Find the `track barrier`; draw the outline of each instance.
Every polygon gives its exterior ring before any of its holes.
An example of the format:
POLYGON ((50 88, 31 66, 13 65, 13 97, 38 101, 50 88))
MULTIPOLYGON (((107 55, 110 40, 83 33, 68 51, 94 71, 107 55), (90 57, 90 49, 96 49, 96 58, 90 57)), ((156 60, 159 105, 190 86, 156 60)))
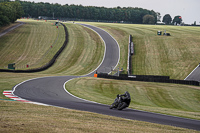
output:
POLYGON ((133 40, 133 38, 131 34, 129 37, 128 52, 127 69, 127 74, 121 74, 118 76, 110 75, 103 73, 98 74, 98 77, 101 78, 107 78, 111 79, 126 80, 140 81, 151 82, 156 82, 167 83, 182 84, 191 85, 200 86, 200 83, 197 81, 180 80, 170 79, 170 77, 168 76, 163 76, 147 75, 131 75, 132 73, 132 56, 135 54, 134 49, 134 44, 132 40, 133 40))
POLYGON ((170 77, 169 76, 165 76, 149 75, 130 75, 132 76, 125 74, 121 74, 118 76, 108 75, 110 74, 104 73, 98 73, 98 76, 96 77, 101 78, 113 79, 120 80, 126 80, 137 81, 152 82, 168 83, 179 84, 190 85, 199 86, 200 86, 200 83, 198 81, 194 81, 180 80, 170 79, 170 77))
POLYGON ((128 50, 128 54, 127 67, 127 71, 128 75, 131 75, 132 73, 132 57, 134 54, 134 44, 132 40, 132 35, 129 35, 129 39, 128 50))

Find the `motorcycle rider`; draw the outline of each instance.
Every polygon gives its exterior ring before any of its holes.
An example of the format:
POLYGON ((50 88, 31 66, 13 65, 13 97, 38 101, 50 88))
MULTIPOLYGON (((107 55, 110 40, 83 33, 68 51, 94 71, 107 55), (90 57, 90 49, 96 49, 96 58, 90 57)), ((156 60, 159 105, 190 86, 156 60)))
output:
POLYGON ((131 98, 129 92, 127 90, 124 94, 120 95, 120 97, 122 101, 122 102, 126 102, 129 107, 130 101, 131 103, 131 98))
POLYGON ((124 94, 120 95, 119 96, 119 102, 120 102, 117 109, 120 110, 121 110, 129 106, 131 101, 131 99, 130 95, 128 91, 127 90, 124 94))
POLYGON ((130 95, 128 91, 127 90, 124 94, 120 95, 118 93, 116 100, 115 98, 115 102, 112 104, 115 106, 111 106, 110 109, 114 108, 118 108, 116 109, 121 110, 129 106, 131 101, 131 99, 130 95))

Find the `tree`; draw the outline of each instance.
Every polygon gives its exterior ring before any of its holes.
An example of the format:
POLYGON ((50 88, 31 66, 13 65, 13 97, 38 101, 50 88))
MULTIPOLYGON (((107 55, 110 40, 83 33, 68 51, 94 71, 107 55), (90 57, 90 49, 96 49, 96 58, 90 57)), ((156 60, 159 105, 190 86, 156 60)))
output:
POLYGON ((23 9, 20 3, 16 1, 17 2, 11 2, 12 6, 13 9, 14 7, 15 11, 15 20, 14 20, 15 22, 17 18, 18 20, 21 16, 22 18, 22 16, 24 13, 23 9))
POLYGON ((0 0, 0 2, 10 2, 10 0, 0 0))
POLYGON ((139 24, 143 23, 143 17, 146 15, 151 15, 155 18, 154 23, 157 21, 157 16, 158 14, 152 10, 143 9, 141 8, 123 7, 123 8, 119 6, 114 8, 97 7, 91 6, 73 5, 62 5, 56 4, 42 3, 44 2, 37 3, 24 1, 20 1, 24 11, 24 17, 28 17, 30 16, 36 19, 39 15, 40 16, 52 17, 53 13, 55 18, 61 18, 80 19, 100 20, 113 21, 125 21, 139 24))
POLYGON ((180 16, 175 16, 173 20, 173 24, 178 25, 176 24, 181 24, 182 20, 182 17, 180 16))
POLYGON ((16 20, 22 16, 23 12, 23 10, 20 3, 19 2, 15 2, 11 1, 13 2, 0 2, 0 26, 3 26, 9 24, 10 22, 12 23, 16 21, 16 20))
POLYGON ((9 19, 5 14, 5 10, 6 10, 4 5, 3 7, 0 3, 0 26, 2 26, 6 25, 10 23, 9 19))
POLYGON ((154 24, 155 22, 155 17, 152 15, 145 15, 143 18, 143 23, 146 24, 154 24))
POLYGON ((169 24, 171 24, 172 19, 170 15, 168 14, 166 14, 163 18, 162 22, 163 22, 168 25, 169 24))
POLYGON ((196 21, 194 21, 194 26, 196 26, 196 21))

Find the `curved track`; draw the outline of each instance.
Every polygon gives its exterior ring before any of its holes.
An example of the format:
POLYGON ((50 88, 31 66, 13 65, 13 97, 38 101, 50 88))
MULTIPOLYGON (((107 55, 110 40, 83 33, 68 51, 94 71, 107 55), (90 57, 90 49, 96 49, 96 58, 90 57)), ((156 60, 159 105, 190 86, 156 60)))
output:
MULTIPOLYGON (((110 110, 108 105, 104 105, 84 100, 73 96, 66 91, 64 86, 66 82, 74 78, 89 76, 93 76, 94 72, 91 72, 90 74, 83 76, 68 76, 48 77, 38 78, 25 81, 19 84, 14 87, 14 94, 24 99, 32 101, 46 104, 56 106, 73 109, 92 112, 120 117, 129 119, 138 120, 156 123, 175 126, 192 129, 200 130, 200 121, 187 119, 176 117, 159 114, 141 111, 129 109, 126 109, 122 111, 114 110, 110 110)), ((116 41, 105 31, 93 26, 83 25, 92 29, 100 35, 105 42, 106 50, 104 57, 104 59, 99 67, 97 68, 98 72, 104 72, 109 73, 111 69, 104 69, 106 68, 110 68, 117 65, 119 58, 119 47, 116 41)))

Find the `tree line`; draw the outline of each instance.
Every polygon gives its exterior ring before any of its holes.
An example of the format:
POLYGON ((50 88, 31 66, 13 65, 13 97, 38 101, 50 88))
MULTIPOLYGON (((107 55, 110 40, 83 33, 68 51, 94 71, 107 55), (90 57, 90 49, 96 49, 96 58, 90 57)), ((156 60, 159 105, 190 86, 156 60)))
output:
POLYGON ((171 18, 170 14, 166 14, 163 18, 162 22, 163 22, 168 25, 173 24, 175 25, 183 23, 182 22, 182 17, 178 15, 177 17, 176 15, 172 21, 172 16, 171 18))
POLYGON ((124 7, 122 8, 118 6, 118 7, 113 8, 99 7, 92 6, 72 5, 67 5, 69 4, 63 5, 58 4, 42 3, 44 2, 37 3, 24 1, 20 1, 24 11, 24 13, 23 17, 27 17, 38 18, 39 16, 43 16, 51 18, 55 18, 59 19, 63 18, 80 19, 95 20, 116 21, 123 21, 140 24, 145 23, 150 23, 155 24, 157 21, 157 14, 153 10, 149 10, 141 8, 124 7))
POLYGON ((8 25, 9 24, 14 22, 22 16, 24 12, 22 7, 20 3, 16 1, 8 2, 10 1, 3 1, 1 0, 0 3, 0 26, 8 25))
MULTIPOLYGON (((0 26, 6 25, 10 23, 15 22, 18 18, 23 17, 37 18, 40 16, 44 16, 45 18, 54 19, 82 19, 98 21, 98 20, 109 21, 116 21, 121 22, 121 21, 138 24, 156 24, 159 19, 161 18, 160 13, 156 12, 152 10, 142 9, 144 8, 123 7, 123 8, 119 6, 114 8, 99 7, 91 6, 73 5, 64 4, 66 5, 57 4, 59 3, 54 4, 39 2, 39 3, 24 1, 17 0, 13 1, 7 0, 0 0, 0 26)), ((166 24, 181 24, 182 20, 182 16, 175 16, 173 20, 169 14, 166 14, 163 18, 162 22, 166 24)))

